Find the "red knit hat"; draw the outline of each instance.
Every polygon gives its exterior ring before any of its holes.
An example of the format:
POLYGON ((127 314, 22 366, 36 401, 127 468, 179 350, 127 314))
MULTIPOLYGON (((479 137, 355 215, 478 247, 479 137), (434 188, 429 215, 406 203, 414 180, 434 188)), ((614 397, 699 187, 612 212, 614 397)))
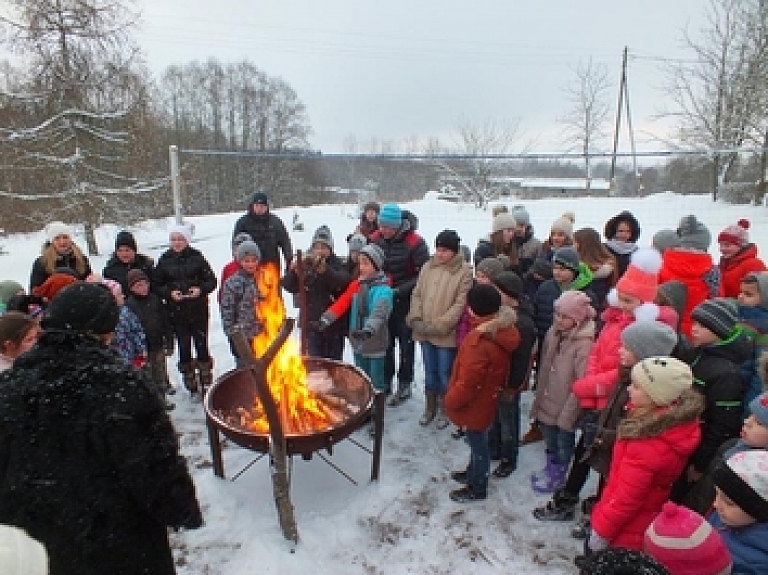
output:
POLYGON ((728 226, 720 232, 717 239, 719 243, 731 243, 743 247, 749 243, 748 230, 750 227, 750 222, 746 219, 740 219, 737 223, 737 225, 730 225, 728 226))
POLYGON ((652 248, 642 248, 635 251, 632 255, 630 264, 616 285, 617 290, 624 293, 638 298, 643 302, 652 302, 656 297, 658 285, 658 273, 661 268, 662 260, 660 254, 652 248))
POLYGON ((48 301, 51 301, 58 292, 65 287, 73 283, 78 282, 76 278, 64 273, 53 273, 42 285, 33 288, 33 294, 43 297, 48 301))
POLYGON ((682 506, 667 501, 660 513, 646 531, 644 538, 644 551, 668 569, 671 575, 726 575, 731 572, 732 562, 729 550, 720 536, 702 516, 682 506))

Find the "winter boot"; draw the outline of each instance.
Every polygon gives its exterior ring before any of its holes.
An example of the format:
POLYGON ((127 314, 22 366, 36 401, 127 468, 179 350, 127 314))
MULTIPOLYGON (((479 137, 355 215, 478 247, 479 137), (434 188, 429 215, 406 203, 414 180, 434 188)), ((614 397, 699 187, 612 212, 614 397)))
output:
POLYGON ((554 461, 554 454, 548 451, 545 453, 546 459, 545 467, 535 473, 531 474, 531 482, 532 486, 536 483, 542 483, 546 480, 550 473, 550 469, 554 461))
POLYGON ((535 492, 541 494, 552 493, 563 486, 567 465, 555 462, 552 458, 549 466, 547 476, 544 481, 532 481, 532 487, 535 492))
POLYGON ((185 363, 178 363, 178 369, 182 376, 183 382, 184 385, 191 394, 194 394, 198 392, 198 383, 195 369, 195 365, 193 361, 185 363))
POLYGON ((213 383, 213 360, 203 361, 198 360, 196 364, 199 375, 200 389, 201 394, 204 396, 213 383))
POLYGON ((459 503, 464 503, 483 500, 487 498, 487 492, 478 492, 467 486, 466 486, 452 491, 449 494, 450 499, 459 503))
POLYGON ((521 439, 520 444, 525 445, 538 442, 543 440, 543 434, 537 422, 533 421, 528 431, 524 435, 521 439))
POLYGON ((425 393, 425 406, 423 414, 419 420, 419 424, 422 426, 427 426, 435 419, 437 406, 437 397, 436 392, 427 390, 425 393))
POLYGON ((502 458, 497 466, 492 473, 493 476, 499 478, 505 478, 512 474, 516 469, 516 464, 510 460, 502 458))
POLYGON ((445 413, 444 406, 444 396, 437 396, 437 409, 435 421, 437 429, 443 430, 449 425, 449 421, 445 413))
POLYGON ((405 382, 399 381, 397 389, 395 393, 389 398, 388 405, 394 407, 398 406, 403 403, 411 397, 411 386, 410 382, 405 382))
POLYGON ((581 505, 582 515, 576 522, 571 531, 571 536, 576 539, 584 540, 588 537, 591 528, 590 521, 591 512, 598 500, 598 496, 591 496, 584 499, 581 505))
POLYGON ((556 490, 553 494, 552 500, 547 503, 545 507, 538 507, 533 510, 533 516, 540 521, 572 521, 574 518, 576 506, 578 502, 578 497, 570 494, 561 488, 556 490))

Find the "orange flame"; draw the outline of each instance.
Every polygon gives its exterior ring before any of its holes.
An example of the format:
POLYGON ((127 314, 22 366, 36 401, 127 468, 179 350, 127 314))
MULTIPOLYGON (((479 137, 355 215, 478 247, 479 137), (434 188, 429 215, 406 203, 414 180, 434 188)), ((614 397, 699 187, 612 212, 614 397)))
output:
MULTIPOLYGON (((307 386, 307 371, 301 356, 298 341, 294 338, 289 338, 278 352, 266 371, 266 379, 273 397, 278 406, 285 434, 301 434, 328 429, 334 425, 333 417, 318 399, 312 394, 307 386)), ((281 296, 279 267, 272 263, 264 263, 260 269, 257 282, 262 298, 257 307, 257 317, 264 329, 252 340, 252 347, 256 357, 261 357, 276 337, 286 317, 286 311, 281 296)), ((256 416, 250 426, 257 432, 268 433, 269 426, 261 406, 256 406, 256 416)))

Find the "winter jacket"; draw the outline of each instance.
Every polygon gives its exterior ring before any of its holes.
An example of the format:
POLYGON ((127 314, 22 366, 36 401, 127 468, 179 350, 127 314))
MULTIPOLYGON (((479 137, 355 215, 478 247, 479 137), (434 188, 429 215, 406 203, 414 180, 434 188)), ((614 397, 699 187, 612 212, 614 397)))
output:
POLYGON ((167 527, 200 527, 202 518, 191 477, 179 449, 175 431, 154 386, 142 372, 130 368, 93 337, 73 332, 47 331, 32 350, 16 359, 14 369, 0 375, 0 512, 0 523, 18 526, 42 543, 49 554, 51 575, 133 575, 137 574, 172 575, 175 571, 167 534, 167 527))
POLYGON ((221 302, 223 287, 227 280, 233 275, 240 269, 240 265, 237 260, 233 259, 224 266, 219 277, 219 289, 217 292, 217 300, 219 303, 221 302))
POLYGON ((713 512, 708 519, 710 523, 719 534, 730 552, 733 562, 731 575, 765 575, 768 571, 768 523, 756 523, 745 527, 735 528, 727 526, 723 523, 717 512, 713 512))
POLYGON ((258 305, 262 297, 259 291, 256 278, 241 268, 228 279, 222 288, 222 297, 220 309, 222 328, 225 334, 230 337, 236 329, 241 329, 248 341, 252 340, 263 330, 263 326, 259 320, 257 314, 258 305))
POLYGON ((254 242, 258 244, 261 253, 260 264, 273 263, 280 269, 280 250, 287 270, 293 257, 293 250, 291 240, 283 222, 278 216, 269 212, 262 215, 255 215, 250 211, 238 218, 233 231, 232 238, 243 232, 248 233, 254 242))
POLYGON ((171 324, 182 324, 187 323, 199 325, 208 321, 208 295, 216 289, 217 280, 208 262, 201 252, 187 245, 180 253, 170 249, 160 256, 155 272, 155 288, 158 294, 165 300, 171 324), (186 295, 191 287, 199 287, 201 291, 200 297, 185 299, 177 302, 172 300, 170 295, 172 291, 177 290, 186 295))
POLYGON ((741 374, 746 387, 744 397, 744 416, 747 417, 750 413, 748 404, 765 390, 760 370, 760 356, 768 347, 768 310, 758 307, 749 307, 740 305, 738 308, 740 323, 752 343, 752 349, 749 357, 741 366, 741 374))
POLYGON ((518 305, 514 310, 516 314, 515 326, 520 336, 520 342, 510 358, 510 369, 506 384, 508 390, 522 391, 528 388, 532 364, 532 354, 539 337, 533 321, 533 309, 527 298, 523 295, 518 305))
POLYGON ((705 300, 722 296, 722 288, 719 268, 714 265, 712 258, 708 253, 704 253, 678 249, 667 249, 662 256, 662 267, 659 272, 658 280, 659 284, 674 280, 682 282, 689 288, 684 312, 680 320, 680 332, 691 338, 691 311, 705 300))
POLYGON ((174 338, 167 312, 165 305, 157 294, 151 292, 144 296, 131 293, 126 299, 125 306, 135 313, 138 318, 145 333, 147 349, 149 353, 172 349, 174 338))
POLYGON ((660 408, 650 415, 634 417, 630 414, 619 424, 617 440, 615 444, 607 483, 591 515, 591 525, 595 532, 609 541, 611 547, 621 547, 642 551, 645 531, 667 500, 673 483, 683 471, 690 455, 699 443, 700 435, 698 418, 702 409, 701 397, 692 389, 683 393, 677 401, 667 408, 660 408))
POLYGON ((525 275, 535 260, 542 256, 543 250, 542 242, 534 237, 534 228, 530 225, 526 227, 525 235, 521 236, 515 236, 514 240, 517 246, 518 254, 518 272, 521 277, 525 275))
POLYGON ((349 331, 351 337, 353 332, 360 330, 370 331, 371 335, 368 339, 350 338, 350 342, 355 353, 364 357, 385 357, 389 343, 389 335, 388 322, 393 306, 393 293, 388 284, 388 279, 382 271, 370 277, 353 280, 344 292, 325 313, 330 320, 336 321, 349 311, 349 331))
POLYGON ((56 269, 62 268, 66 268, 73 271, 76 275, 77 279, 84 280, 93 273, 90 264, 86 255, 82 253, 78 247, 73 245, 71 251, 64 253, 58 253, 50 243, 47 242, 43 247, 42 254, 34 261, 30 277, 30 287, 29 292, 33 294, 33 289, 41 285, 53 274, 56 269))
MULTIPOLYGON (((304 288, 306 300, 306 310, 300 310, 301 315, 306 311, 308 322, 316 322, 324 311, 342 294, 349 284, 351 278, 344 262, 332 253, 321 265, 304 265, 304 288)), ((295 270, 290 270, 281 281, 283 287, 290 293, 299 294, 299 277, 295 270)), ((325 331, 329 334, 346 334, 346 326, 341 322, 336 322, 325 331)), ((304 319, 300 317, 301 326, 304 319)))
POLYGON ((129 292, 129 288, 127 280, 127 275, 130 270, 137 269, 146 274, 150 284, 153 288, 154 267, 154 263, 153 259, 145 255, 137 254, 132 263, 124 263, 118 259, 114 253, 103 269, 102 276, 106 278, 112 279, 120 283, 122 287, 123 293, 127 295, 129 292))
POLYGON ((604 244, 614 257, 616 261, 617 267, 616 279, 618 280, 626 271, 631 262, 631 256, 638 248, 635 242, 623 242, 611 239, 604 244))
POLYGON ((415 230, 415 220, 411 213, 404 210, 401 226, 391 239, 385 239, 381 235, 379 230, 370 237, 371 243, 377 244, 383 251, 385 256, 383 270, 390 279, 390 284, 393 290, 394 305, 406 307, 410 304, 411 294, 416 284, 421 269, 428 261, 430 257, 429 250, 424 240, 415 230))
POLYGON ((147 357, 147 348, 146 337, 141 323, 137 315, 128 307, 124 305, 120 307, 119 318, 110 346, 127 364, 132 365, 137 368, 143 367, 147 357))
MULTIPOLYGON (((575 382, 572 389, 579 401, 579 406, 583 409, 601 409, 605 406, 610 395, 619 378, 619 355, 618 351, 621 346, 621 332, 636 320, 633 316, 625 314, 622 310, 616 307, 610 307, 601 314, 603 326, 592 350, 589 357, 586 374, 575 382)), ((658 306, 658 315, 655 319, 674 328, 677 322, 677 315, 671 307, 663 306, 658 306)))
POLYGON ((573 431, 574 414, 563 412, 571 392, 571 387, 574 381, 584 375, 590 351, 594 343, 595 325, 594 320, 588 320, 563 333, 553 325, 546 334, 540 360, 540 366, 535 400, 531 409, 531 419, 538 420, 547 425, 555 425, 567 431, 573 431))
POLYGON ((592 301, 593 306, 597 311, 597 302, 591 289, 592 273, 583 262, 580 266, 580 272, 569 286, 564 290, 553 278, 542 283, 536 292, 533 302, 534 312, 534 319, 539 335, 546 334, 552 324, 554 312, 554 302, 561 295, 563 291, 570 290, 577 290, 582 291, 588 295, 592 301))
POLYGON ((766 271, 766 266, 764 262, 758 258, 758 250, 756 244, 748 244, 735 255, 730 258, 721 258, 718 266, 720 270, 723 296, 730 298, 737 298, 740 291, 741 280, 750 273, 766 271))
POLYGON ((485 320, 474 328, 461 344, 456 357, 444 404, 446 414, 453 423, 472 431, 485 431, 490 427, 495 415, 500 391, 507 380, 510 362, 509 356, 519 344, 520 338, 518 331, 514 326, 515 315, 510 308, 502 307, 498 314, 489 320, 485 320))
POLYGON ((456 348, 456 329, 466 302, 466 296, 472 286, 473 278, 472 267, 464 259, 460 252, 445 264, 439 262, 437 256, 433 256, 422 268, 412 295, 406 322, 408 326, 413 328, 413 339, 417 341, 426 341, 438 347, 456 348), (411 324, 415 319, 423 322, 424 332, 411 324))
POLYGON ((682 345, 678 346, 677 356, 691 366, 694 378, 694 388, 704 396, 704 409, 702 417, 702 434, 701 443, 691 457, 690 462, 698 472, 705 472, 721 444, 730 438, 739 437, 742 425, 743 401, 745 386, 739 367, 751 354, 751 343, 745 335, 739 333, 732 338, 717 344, 693 348, 682 345))

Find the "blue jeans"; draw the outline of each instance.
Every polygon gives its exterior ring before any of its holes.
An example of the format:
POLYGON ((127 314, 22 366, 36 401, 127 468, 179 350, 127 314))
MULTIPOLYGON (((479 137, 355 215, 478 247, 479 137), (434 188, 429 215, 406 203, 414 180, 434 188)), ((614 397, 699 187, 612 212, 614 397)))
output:
POLYGON ((370 379, 375 389, 382 392, 386 391, 388 381, 384 377, 385 371, 385 357, 365 357, 358 354, 354 354, 354 361, 355 365, 366 373, 370 379))
POLYGON ((414 360, 415 346, 412 337, 412 331, 406 324, 405 319, 409 310, 409 299, 404 301, 400 300, 396 301, 389 319, 388 324, 390 339, 386 355, 386 380, 390 383, 396 372, 394 351, 396 342, 399 349, 399 364, 397 370, 397 379, 398 383, 412 384, 414 377, 414 360))
POLYGON ((490 456, 488 440, 488 431, 473 431, 467 430, 465 438, 470 447, 470 460, 467 469, 468 485, 475 494, 485 495, 487 491, 488 479, 490 472, 490 456))
POLYGON ((520 396, 518 392, 512 399, 500 398, 494 420, 489 431, 489 448, 492 459, 504 459, 516 465, 518 457, 520 436, 520 396))
POLYGON ((425 391, 435 392, 439 396, 445 395, 450 378, 454 360, 456 356, 456 348, 450 347, 440 347, 424 340, 421 344, 422 357, 425 375, 425 391))
POLYGON ((555 425, 551 425, 540 423, 540 427, 543 434, 546 446, 546 450, 554 455, 555 462, 564 465, 568 465, 573 457, 575 446, 575 432, 566 431, 555 425))
POLYGON ((324 333, 308 330, 306 335, 307 339, 307 354, 311 357, 329 359, 341 361, 343 355, 345 339, 345 335, 338 333, 324 333))

